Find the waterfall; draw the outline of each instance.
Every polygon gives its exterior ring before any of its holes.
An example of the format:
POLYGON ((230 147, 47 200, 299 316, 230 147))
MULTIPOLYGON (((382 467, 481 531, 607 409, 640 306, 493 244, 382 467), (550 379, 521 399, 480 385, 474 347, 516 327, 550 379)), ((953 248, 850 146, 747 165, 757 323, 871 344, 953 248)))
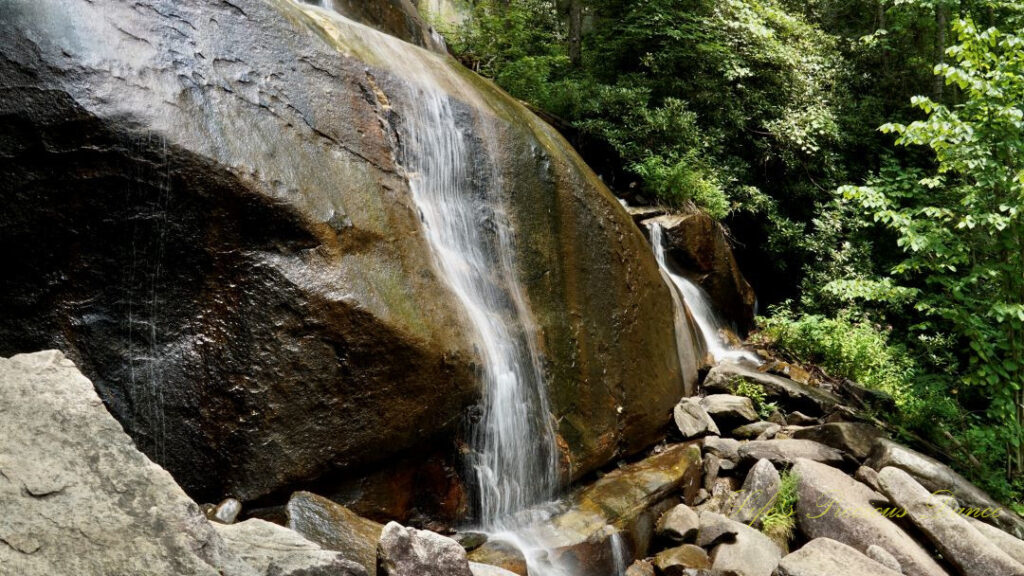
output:
POLYGON ((680 318, 688 309, 701 334, 707 352, 716 363, 725 360, 745 360, 760 364, 762 360, 756 355, 746 350, 733 348, 727 342, 722 332, 728 328, 727 323, 718 315, 708 295, 700 286, 672 270, 668 263, 664 245, 663 229, 660 223, 652 221, 649 225, 650 240, 658 265, 670 280, 674 294, 673 299, 676 305, 677 329, 685 321, 680 318))
POLYGON ((613 564, 613 576, 625 576, 629 561, 630 551, 620 531, 615 531, 609 538, 609 543, 611 547, 611 551, 613 564))
POLYGON ((403 166, 434 260, 433 264, 461 306, 481 361, 479 374, 483 396, 480 419, 472 429, 469 463, 475 484, 480 524, 487 531, 517 531, 521 523, 514 518, 520 511, 554 498, 558 485, 558 454, 531 312, 516 275, 515 234, 504 205, 501 148, 496 136, 500 120, 489 114, 485 102, 456 100, 452 94, 473 98, 474 88, 442 57, 356 23, 324 8, 331 3, 318 2, 296 4, 339 42, 339 49, 366 51, 368 59, 396 72, 402 82, 390 83, 388 97, 399 113, 395 129, 399 146, 397 161, 403 166))

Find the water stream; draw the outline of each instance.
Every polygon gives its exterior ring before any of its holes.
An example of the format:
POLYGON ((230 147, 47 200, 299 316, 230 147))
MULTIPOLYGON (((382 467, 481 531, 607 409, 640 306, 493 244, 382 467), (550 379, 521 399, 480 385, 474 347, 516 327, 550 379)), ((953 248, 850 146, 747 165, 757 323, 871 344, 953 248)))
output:
POLYGON ((648 226, 652 248, 659 266, 668 277, 677 295, 674 299, 676 303, 677 327, 685 320, 679 319, 688 309, 702 336, 707 354, 716 362, 727 360, 744 360, 758 364, 762 361, 755 353, 730 346, 724 335, 729 326, 727 322, 718 315, 708 294, 698 285, 687 278, 675 272, 669 264, 665 249, 663 227, 657 222, 651 222, 648 226), (680 303, 687 308, 682 310, 680 303))

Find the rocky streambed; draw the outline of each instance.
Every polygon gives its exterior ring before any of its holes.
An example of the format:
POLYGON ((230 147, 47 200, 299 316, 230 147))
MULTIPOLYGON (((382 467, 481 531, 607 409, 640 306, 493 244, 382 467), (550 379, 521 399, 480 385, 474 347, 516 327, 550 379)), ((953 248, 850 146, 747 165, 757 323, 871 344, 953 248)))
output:
POLYGON ((295 492, 274 522, 255 517, 232 501, 202 507, 190 499, 168 473, 141 454, 103 405, 89 380, 60 352, 48 351, 0 359, 0 496, 5 508, 0 520, 0 573, 20 576, 138 574, 317 575, 527 575, 542 547, 549 565, 578 576, 625 574, 780 576, 933 576, 937 575, 998 576, 1024 574, 1023 521, 939 461, 887 439, 882 431, 857 418, 858 400, 747 367, 727 363, 710 369, 698 396, 682 398, 673 411, 674 431, 646 455, 598 474, 550 508, 531 535, 544 546, 523 551, 499 535, 459 532, 440 533, 392 522, 380 525, 312 492, 295 492), (730 394, 741 382, 760 384, 779 408, 763 419, 750 398, 730 394), (791 530, 770 530, 768 515, 791 517, 791 530), (790 508, 780 511, 776 503, 788 489, 796 492, 790 508))

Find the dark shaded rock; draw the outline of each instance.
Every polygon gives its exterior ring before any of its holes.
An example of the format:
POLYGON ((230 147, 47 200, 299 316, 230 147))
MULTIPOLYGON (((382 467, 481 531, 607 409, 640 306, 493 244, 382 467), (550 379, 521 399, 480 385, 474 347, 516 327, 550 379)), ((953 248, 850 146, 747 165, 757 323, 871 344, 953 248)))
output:
POLYGON ((800 549, 785 556, 779 563, 777 576, 899 576, 900 572, 891 569, 849 546, 828 538, 815 538, 800 549))
POLYGON ((758 438, 763 436, 768 437, 774 436, 782 428, 779 425, 768 421, 760 421, 747 424, 734 429, 731 433, 733 437, 741 439, 751 439, 758 438))
POLYGON ((656 525, 655 532, 658 536, 677 543, 693 542, 700 527, 698 514, 685 504, 679 504, 662 514, 656 525))
POLYGON ((787 421, 790 425, 802 427, 812 426, 820 424, 820 419, 806 415, 798 411, 794 411, 787 416, 787 421))
POLYGON ((397 523, 391 521, 384 528, 377 546, 378 573, 384 576, 473 576, 464 549, 455 541, 433 532, 404 527, 397 523))
POLYGON ((899 574, 902 574, 902 569, 898 560, 894 557, 886 550, 876 545, 871 545, 866 550, 865 555, 893 571, 899 574))
POLYGON ((643 227, 642 222, 646 220, 660 216, 665 215, 666 211, 662 208, 658 207, 636 206, 627 206, 626 209, 629 214, 633 219, 637 226, 643 227))
POLYGON ((413 1, 409 0, 332 0, 331 3, 335 10, 356 21, 367 25, 404 40, 441 53, 447 51, 444 44, 424 20, 413 1))
POLYGON ((376 573, 377 561, 377 546, 383 526, 375 522, 358 516, 346 508, 327 499, 307 492, 296 492, 287 504, 288 527, 304 537, 326 549, 341 552, 345 558, 363 566, 371 576, 376 573))
POLYGON ((780 485, 780 476, 774 465, 766 459, 761 459, 751 468, 746 477, 737 502, 729 514, 730 518, 739 522, 757 527, 765 515, 771 508, 777 496, 780 485))
POLYGON ((872 468, 865 466, 860 466, 855 473, 855 479, 877 492, 881 492, 881 488, 878 478, 877 472, 872 468))
POLYGON ((867 458, 874 446, 876 440, 882 436, 882 432, 869 424, 853 422, 839 422, 807 427, 797 431, 793 434, 793 438, 812 440, 846 452, 859 460, 867 458))
POLYGON ((720 432, 714 421, 702 406, 699 398, 683 398, 673 409, 673 419, 679 431, 684 439, 689 439, 709 434, 719 436, 720 432))
POLYGON ((835 468, 809 460, 803 459, 797 461, 793 469, 798 478, 797 522, 800 529, 809 539, 828 538, 850 546, 864 554, 869 546, 876 545, 891 553, 899 562, 907 576, 939 576, 947 574, 916 541, 888 518, 899 517, 899 512, 879 494, 835 468))
POLYGON ((891 411, 896 409, 895 401, 892 397, 884 392, 867 388, 856 383, 848 379, 844 379, 839 386, 839 393, 858 407, 864 409, 873 409, 883 411, 891 411))
POLYGON ((931 492, 947 491, 953 495, 961 505, 971 507, 979 510, 1001 511, 996 517, 991 519, 992 523, 1018 537, 1024 536, 1024 520, 1013 511, 1003 507, 982 490, 945 465, 930 457, 887 439, 879 439, 865 465, 877 470, 887 467, 894 467, 906 471, 931 492))
POLYGON ((0 358, 0 562, 0 573, 23 576, 138 574, 142 558, 146 574, 212 576, 251 576, 256 573, 232 552, 201 512, 167 473, 136 450, 130 438, 104 407, 92 385, 60 351, 50 351, 0 358))
MULTIPOLYGON (((725 393, 734 393, 739 382, 745 380, 762 386, 768 398, 779 402, 782 407, 790 411, 804 411, 814 414, 824 414, 842 402, 839 397, 820 388, 796 382, 788 378, 760 372, 755 369, 733 362, 722 362, 710 370, 702 385, 706 390, 725 393)), ((788 417, 787 417, 788 424, 803 424, 788 417)))
POLYGON ((488 541, 488 537, 486 534, 478 532, 466 531, 468 532, 457 532, 451 537, 462 545, 468 552, 480 547, 488 541))
MULTIPOLYGON (((437 270, 409 184, 399 137, 420 101, 415 75, 450 93, 457 127, 472 135, 469 160, 483 221, 503 213, 516 223, 515 272, 536 323, 537 344, 547 361, 550 401, 576 479, 619 455, 645 449, 663 433, 672 407, 697 376, 695 366, 679 367, 670 295, 645 240, 625 211, 562 138, 511 98, 443 56, 384 36, 319 9, 284 0, 223 2, 41 0, 6 4, 0 30, 0 194, 5 199, 0 241, 12 255, 0 280, 0 354, 60 345, 94 379, 98 392, 141 449, 168 468, 191 494, 208 501, 228 493, 246 502, 334 473, 365 474, 401 453, 426 454, 450 443, 479 394, 476 372, 479 361, 460 305, 437 270)), ((406 0, 349 3, 352 12, 400 34, 409 14, 406 0)))
POLYGON ((700 399, 700 406, 717 422, 733 424, 753 422, 759 419, 756 411, 751 400, 747 397, 724 394, 713 394, 700 399))
POLYGON ((703 471, 702 488, 710 491, 718 478, 723 460, 713 454, 708 454, 703 457, 703 471))
POLYGON ((655 557, 654 564, 659 573, 669 576, 680 576, 685 574, 686 569, 706 569, 711 568, 711 562, 706 551, 702 548, 692 544, 684 544, 684 545, 668 549, 658 553, 655 557))
POLYGON ((777 545, 759 531, 720 515, 708 512, 701 512, 701 527, 697 543, 705 547, 718 541, 710 555, 713 570, 723 574, 734 574, 738 576, 771 576, 781 557, 781 553, 777 545))
POLYGON ((344 558, 341 553, 325 550, 291 530, 259 519, 250 519, 240 523, 229 525, 216 524, 215 528, 229 549, 250 566, 261 576, 366 576, 367 572, 364 567, 344 558))
POLYGON ((679 265, 692 273, 699 284, 711 297, 716 309, 728 320, 744 331, 752 327, 756 298, 753 290, 741 273, 724 230, 720 224, 703 212, 695 211, 689 214, 661 216, 653 219, 663 227, 669 253, 679 265))
POLYGON ((1024 567, 1000 549, 951 509, 934 497, 905 471, 895 467, 886 467, 879 471, 879 479, 882 489, 892 503, 902 508, 913 522, 931 541, 947 560, 955 566, 963 576, 1024 576, 1024 567))
POLYGON ((840 466, 847 462, 840 450, 809 440, 786 439, 776 440, 750 441, 739 447, 738 452, 741 461, 750 462, 765 459, 776 465, 793 465, 797 459, 807 459, 826 464, 840 466))

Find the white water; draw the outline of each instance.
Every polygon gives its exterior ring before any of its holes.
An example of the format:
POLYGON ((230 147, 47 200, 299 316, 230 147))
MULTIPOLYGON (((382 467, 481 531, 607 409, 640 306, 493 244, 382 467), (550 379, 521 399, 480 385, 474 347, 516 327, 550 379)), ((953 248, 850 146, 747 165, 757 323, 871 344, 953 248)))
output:
POLYGON ((611 548, 613 563, 613 576, 625 576, 626 571, 630 560, 630 552, 628 547, 620 532, 617 531, 610 536, 609 541, 611 548))
POLYGON ((676 273, 669 267, 665 251, 662 226, 656 222, 651 222, 649 226, 650 240, 658 265, 669 278, 678 296, 673 297, 676 304, 677 328, 682 322, 678 317, 686 312, 679 307, 681 301, 689 311, 700 331, 707 352, 716 363, 725 360, 744 360, 760 364, 762 360, 755 354, 746 350, 734 348, 728 344, 723 332, 728 329, 727 323, 717 314, 707 293, 698 285, 676 273))

